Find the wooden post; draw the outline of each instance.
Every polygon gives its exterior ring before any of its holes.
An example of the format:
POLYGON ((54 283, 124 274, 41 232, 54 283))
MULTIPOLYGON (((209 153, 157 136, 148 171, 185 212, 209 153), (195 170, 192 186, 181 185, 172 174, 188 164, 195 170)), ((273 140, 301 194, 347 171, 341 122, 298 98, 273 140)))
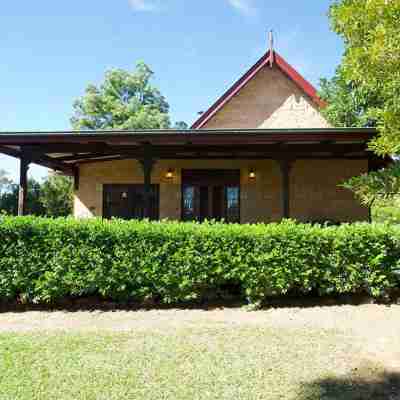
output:
POLYGON ((74 190, 77 191, 79 190, 79 186, 80 174, 79 166, 76 166, 74 169, 74 190))
MULTIPOLYGON (((372 223, 372 208, 375 201, 375 198, 368 206, 368 222, 371 223, 372 223)), ((374 169, 373 161, 370 155, 368 158, 368 174, 372 172, 377 169, 374 169)))
POLYGON ((27 190, 28 190, 27 185, 27 174, 29 166, 30 161, 28 160, 26 156, 22 155, 20 159, 20 173, 19 182, 18 205, 18 216, 22 216, 26 214, 27 208, 26 210, 27 190))
POLYGON ((144 177, 144 218, 151 218, 151 176, 153 167, 155 162, 153 158, 151 146, 150 144, 145 144, 143 150, 144 155, 142 160, 140 160, 143 169, 144 177))
POLYGON ((282 184, 282 219, 290 218, 290 172, 294 161, 287 159, 279 160, 280 170, 281 168, 282 184))

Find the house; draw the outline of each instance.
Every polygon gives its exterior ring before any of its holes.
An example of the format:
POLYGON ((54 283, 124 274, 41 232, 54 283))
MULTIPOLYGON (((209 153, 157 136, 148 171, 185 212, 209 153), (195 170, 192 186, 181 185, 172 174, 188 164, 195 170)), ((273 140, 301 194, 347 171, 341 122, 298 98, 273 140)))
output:
POLYGON ((367 143, 377 132, 372 128, 332 128, 319 111, 325 104, 318 96, 314 87, 307 81, 275 51, 271 49, 201 116, 189 130, 63 132, 0 133, 0 152, 21 158, 19 213, 24 214, 26 194, 26 171, 31 161, 75 176, 74 215, 79 218, 102 217, 140 218, 185 220, 223 219, 228 222, 252 223, 277 221, 289 217, 304 221, 320 220, 353 221, 369 220, 369 210, 358 203, 350 192, 338 186, 344 180, 384 165, 383 161, 367 150, 367 143))

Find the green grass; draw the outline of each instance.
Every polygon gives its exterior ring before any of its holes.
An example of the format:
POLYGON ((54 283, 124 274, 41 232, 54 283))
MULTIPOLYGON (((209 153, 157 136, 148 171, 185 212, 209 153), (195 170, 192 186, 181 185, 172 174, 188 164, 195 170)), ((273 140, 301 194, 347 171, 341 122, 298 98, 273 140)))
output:
POLYGON ((267 329, 260 327, 242 327, 234 325, 230 327, 203 326, 173 330, 144 330, 126 333, 41 333, 19 334, 6 333, 0 335, 0 399, 38 399, 42 400, 91 399, 133 399, 137 400, 146 399, 230 399, 353 399, 354 392, 343 392, 341 385, 352 385, 351 380, 369 379, 369 374, 376 376, 383 372, 378 366, 368 366, 366 371, 358 372, 359 362, 358 349, 338 333, 326 331, 283 329, 267 329), (328 382, 337 382, 336 386, 328 390, 338 393, 338 397, 328 397, 327 390, 323 385, 328 382))

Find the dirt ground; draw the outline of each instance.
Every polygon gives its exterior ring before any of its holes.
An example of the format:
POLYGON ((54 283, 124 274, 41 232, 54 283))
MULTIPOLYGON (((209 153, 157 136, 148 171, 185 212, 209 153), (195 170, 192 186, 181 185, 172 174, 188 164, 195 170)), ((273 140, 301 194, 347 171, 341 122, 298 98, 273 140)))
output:
POLYGON ((400 305, 393 305, 389 306, 370 304, 355 306, 348 305, 301 308, 273 308, 259 311, 249 312, 242 308, 220 308, 212 310, 174 309, 167 310, 133 311, 80 311, 74 312, 58 311, 50 312, 40 311, 12 312, 0 313, 0 332, 15 332, 19 333, 37 331, 53 332, 62 331, 74 332, 101 331, 161 331, 195 327, 200 325, 211 328, 216 327, 254 326, 270 328, 301 329, 310 329, 333 330, 344 336, 343 340, 355 342, 363 352, 362 356, 373 361, 377 361, 390 370, 400 371, 400 305))

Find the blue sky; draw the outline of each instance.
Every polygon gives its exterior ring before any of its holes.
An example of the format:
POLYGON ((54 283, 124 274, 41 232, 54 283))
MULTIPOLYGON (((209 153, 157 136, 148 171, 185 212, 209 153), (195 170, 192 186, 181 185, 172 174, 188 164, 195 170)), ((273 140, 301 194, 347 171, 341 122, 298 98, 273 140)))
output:
MULTIPOLYGON (((204 110, 267 50, 267 31, 272 28, 275 33, 275 49, 316 86, 320 77, 332 75, 342 56, 343 48, 341 40, 330 30, 327 16, 330 0, 307 1, 291 0, 90 0, 55 1, 51 0, 29 1, 16 0, 2 4, 0 18, 0 131, 30 130, 54 130, 69 129, 73 100, 82 94, 87 84, 100 82, 105 70, 114 67, 132 69, 139 59, 149 64, 155 73, 155 82, 170 103, 172 120, 194 121, 198 111, 204 110)), ((0 155, 0 168, 8 170, 14 179, 17 175, 17 161, 0 155)), ((45 175, 45 169, 34 167, 31 172, 37 179, 45 175)))

